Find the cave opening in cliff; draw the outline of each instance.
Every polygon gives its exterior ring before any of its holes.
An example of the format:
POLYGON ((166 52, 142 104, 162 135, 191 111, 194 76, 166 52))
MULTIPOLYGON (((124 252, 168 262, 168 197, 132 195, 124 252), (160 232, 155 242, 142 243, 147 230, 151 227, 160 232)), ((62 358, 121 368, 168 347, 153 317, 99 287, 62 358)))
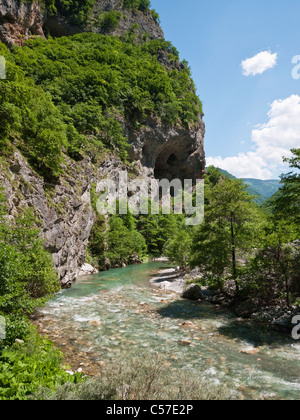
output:
POLYGON ((154 174, 156 179, 167 179, 171 181, 172 180, 177 178, 181 178, 180 175, 180 162, 177 156, 173 153, 170 154, 163 151, 158 156, 156 160, 154 174))

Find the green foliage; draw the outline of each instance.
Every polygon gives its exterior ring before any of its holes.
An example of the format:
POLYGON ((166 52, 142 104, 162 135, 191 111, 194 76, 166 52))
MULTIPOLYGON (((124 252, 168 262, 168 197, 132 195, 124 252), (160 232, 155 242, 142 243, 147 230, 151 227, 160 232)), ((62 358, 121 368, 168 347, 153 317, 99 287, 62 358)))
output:
POLYGON ((258 196, 257 200, 255 201, 259 203, 257 204, 262 204, 274 194, 277 192, 280 187, 280 181, 278 180, 262 180, 246 178, 243 180, 248 187, 247 189, 250 194, 258 196))
MULTIPOLYGON (((83 26, 87 24, 88 20, 92 13, 94 5, 96 4, 96 0, 42 0, 46 6, 47 12, 50 16, 54 16, 59 14, 69 19, 69 22, 74 25, 83 26)), ((150 12, 154 20, 157 22, 159 21, 159 16, 157 12, 152 9, 150 10, 151 3, 150 0, 124 0, 121 5, 126 9, 136 11, 140 11, 144 13, 150 12)), ((113 16, 111 15, 109 19, 113 18, 111 21, 114 25, 116 22, 113 16)), ((111 26, 109 24, 108 29, 111 30, 111 26)), ((108 12, 116 13, 113 10, 108 12)))
MULTIPOLYGON (((15 59, 20 66, 24 66, 37 83, 41 85, 45 91, 50 92, 56 105, 60 107, 64 104, 68 105, 71 112, 75 105, 89 106, 93 105, 94 111, 105 115, 109 112, 116 118, 118 114, 126 116, 135 122, 142 123, 146 117, 150 115, 159 116, 164 105, 177 104, 176 120, 186 123, 196 121, 201 107, 200 102, 194 92, 188 69, 176 70, 166 73, 165 69, 158 61, 153 52, 158 48, 156 41, 150 41, 143 46, 131 45, 116 38, 94 34, 81 34, 73 37, 44 41, 30 41, 27 48, 19 49, 15 52, 15 59)), ((160 48, 167 48, 170 54, 177 55, 169 43, 160 42, 160 48)), ((168 116, 164 114, 163 118, 168 122, 168 116)), ((82 126, 85 131, 91 126, 82 126)))
POLYGON ((25 154, 38 170, 45 173, 51 171, 54 176, 61 172, 61 165, 64 160, 62 151, 67 144, 66 127, 62 120, 62 116, 58 110, 53 104, 50 95, 44 92, 41 87, 35 86, 33 81, 27 78, 22 70, 8 61, 7 79, 2 82, 0 88, 0 116, 3 122, 0 129, 1 137, 0 147, 3 151, 9 141, 15 143, 25 154))
POLYGON ((259 235, 260 227, 263 222, 263 217, 257 206, 253 203, 252 198, 245 190, 245 186, 242 181, 226 178, 222 178, 218 181, 214 173, 211 182, 213 186, 206 189, 206 197, 205 222, 197 229, 194 237, 193 254, 193 265, 197 265, 202 268, 211 283, 213 279, 218 288, 222 286, 224 278, 228 276, 235 281, 236 287, 236 291, 239 292, 239 254, 245 257, 254 247, 259 245, 259 235))
POLYGON ((147 246, 149 255, 156 257, 162 256, 164 246, 166 242, 176 234, 178 230, 182 223, 183 216, 179 215, 169 214, 171 215, 164 215, 161 211, 159 215, 151 214, 146 216, 140 215, 137 219, 137 227, 138 231, 142 234, 146 241, 147 246))
POLYGON ((248 298, 253 297, 258 298, 265 304, 275 304, 279 302, 290 306, 300 297, 300 276, 299 272, 300 252, 300 247, 298 242, 286 244, 276 243, 268 241, 263 248, 258 253, 246 266, 243 281, 243 292, 248 298))
POLYGON ((58 13, 63 16, 68 17, 71 24, 78 25, 85 25, 87 21, 88 17, 89 17, 96 2, 96 0, 42 0, 46 3, 47 11, 51 17, 58 13))
POLYGON ((147 11, 149 9, 151 2, 150 4, 150 0, 123 0, 124 9, 125 8, 135 10, 139 10, 143 12, 147 11))
POLYGON ((264 214, 260 213, 257 207, 250 203, 251 197, 246 198, 243 185, 238 186, 239 181, 225 173, 213 167, 207 168, 206 185, 206 212, 205 223, 195 232, 192 261, 204 270, 204 279, 208 285, 223 289, 228 279, 234 279, 236 282, 239 300, 255 299, 263 306, 280 304, 288 307, 296 303, 299 299, 300 294, 299 261, 300 256, 299 239, 299 225, 298 221, 299 213, 299 150, 292 150, 294 157, 287 160, 295 171, 282 176, 283 187, 270 199, 262 207, 264 214))
MULTIPOLYGON (((89 255, 92 259, 93 263, 99 268, 105 269, 108 262, 114 267, 130 263, 136 260, 137 256, 141 261, 148 255, 155 257, 162 256, 164 245, 175 236, 189 234, 185 229, 184 222, 184 216, 171 214, 166 216, 161 213, 157 215, 142 215, 134 216, 128 208, 127 215, 118 215, 118 208, 117 215, 111 215, 107 219, 99 214, 92 230, 89 242, 89 255)), ((180 264, 187 255, 189 249, 186 248, 179 262, 180 264)), ((186 236, 186 245, 188 241, 186 236)), ((174 239, 170 246, 174 243, 174 239)))
MULTIPOLYGON (((80 159, 82 154, 94 151, 99 154, 105 149, 110 149, 120 156, 122 160, 126 160, 129 146, 123 128, 124 119, 135 128, 145 124, 148 117, 158 118, 167 123, 189 125, 198 121, 198 117, 202 112, 202 106, 197 96, 188 68, 167 71, 158 61, 159 52, 165 51, 171 60, 179 60, 178 52, 170 43, 162 40, 148 41, 141 46, 128 44, 114 37, 85 33, 70 38, 29 40, 26 47, 16 48, 11 52, 5 47, 1 45, 1 53, 7 58, 7 79, 2 82, 0 88, 0 115, 2 122, 0 130, 0 150, 8 152, 8 144, 15 144, 24 154, 37 171, 48 178, 59 176, 63 169, 64 153, 68 153, 73 159, 80 159)), ((121 16, 118 12, 109 12, 104 15, 102 23, 112 28, 121 16)))
POLYGON ((300 219, 300 176, 299 172, 300 168, 300 149, 293 149, 292 152, 293 156, 289 159, 285 159, 286 162, 288 162, 292 171, 287 174, 282 176, 281 182, 283 185, 278 194, 276 198, 273 202, 273 206, 274 212, 278 217, 283 218, 288 218, 299 225, 300 219))
POLYGON ((3 350, 0 355, 0 400, 26 400, 41 387, 46 387, 53 390, 66 383, 71 383, 75 384, 83 380, 79 374, 71 376, 60 366, 63 360, 63 356, 49 341, 42 339, 35 333, 31 331, 30 337, 26 343, 22 344, 16 344, 11 348, 3 350))
POLYGON ((127 263, 132 256, 138 256, 140 260, 146 255, 146 244, 144 239, 142 235, 137 231, 135 229, 131 230, 127 227, 125 225, 121 217, 112 215, 110 219, 109 224, 109 231, 107 237, 108 250, 106 254, 108 258, 113 266, 119 265, 123 263, 127 263))
POLYGON ((6 336, 5 340, 0 340, 0 400, 21 400, 26 399, 41 386, 46 386, 54 389, 68 381, 77 381, 78 375, 71 378, 60 366, 62 359, 62 355, 54 349, 53 345, 45 340, 40 339, 33 330, 28 317, 36 307, 42 304, 48 296, 60 289, 57 275, 54 271, 52 257, 45 251, 39 230, 34 227, 35 219, 31 211, 24 211, 13 221, 6 218, 5 197, 0 191, 0 315, 5 318, 5 330, 6 336), (14 344, 16 340, 26 340, 25 344, 14 344))
MULTIPOLYGON (((254 201, 258 204, 263 206, 261 207, 265 207, 263 204, 270 199, 270 197, 277 192, 280 187, 280 180, 263 180, 248 178, 241 178, 247 187, 246 189, 249 194, 254 196, 254 201)), ((232 179, 237 179, 237 178, 225 170, 219 168, 215 168, 211 166, 205 169, 210 174, 212 170, 217 172, 224 177, 228 177, 232 179)))
POLYGON ((192 239, 191 234, 187 229, 181 228, 166 242, 164 246, 163 251, 164 256, 168 257, 169 261, 177 263, 180 267, 184 269, 188 267, 190 260, 191 251, 192 247, 192 239))
POLYGON ((42 303, 44 297, 50 295, 59 290, 59 283, 57 275, 54 270, 52 258, 44 248, 43 242, 40 238, 39 230, 33 227, 34 218, 31 212, 27 211, 19 216, 15 221, 7 221, 4 216, 5 211, 4 200, 4 196, 0 194, 0 207, 2 207, 0 214, 0 315, 5 317, 7 326, 6 331, 6 340, 0 344, 12 344, 16 338, 24 338, 28 334, 29 323, 26 315, 31 314, 35 307, 42 303))
POLYGON ((119 22, 122 16, 122 13, 118 11, 112 10, 111 10, 100 15, 98 19, 98 23, 103 31, 106 33, 110 33, 111 32, 117 28, 119 24, 119 22))
POLYGON ((110 216, 107 222, 104 216, 98 216, 91 233, 89 240, 89 253, 92 258, 95 265, 100 269, 104 269, 109 260, 109 264, 114 267, 129 263, 137 258, 141 261, 147 254, 147 248, 145 240, 141 233, 136 230, 136 220, 128 210, 128 214, 120 216, 116 215, 110 216))

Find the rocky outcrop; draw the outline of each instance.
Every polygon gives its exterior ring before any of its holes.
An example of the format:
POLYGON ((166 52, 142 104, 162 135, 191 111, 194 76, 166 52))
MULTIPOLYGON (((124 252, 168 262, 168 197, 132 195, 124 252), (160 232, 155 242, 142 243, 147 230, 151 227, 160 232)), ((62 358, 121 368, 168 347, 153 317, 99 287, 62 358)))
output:
MULTIPOLYGON (((120 172, 127 169, 116 156, 108 155, 97 167, 92 163, 90 158, 86 158, 78 163, 66 157, 63 176, 54 184, 49 184, 33 170, 19 151, 16 150, 10 158, 2 159, 0 165, 0 185, 4 187, 10 216, 16 215, 19 209, 30 207, 34 209, 41 224, 41 230, 45 243, 46 248, 52 253, 54 265, 58 272, 63 285, 68 286, 76 279, 85 261, 86 251, 90 234, 96 216, 91 204, 91 187, 107 177, 118 182, 120 172)), ((149 177, 169 177, 173 176, 193 178, 201 177, 205 164, 203 145, 204 125, 201 119, 198 127, 192 130, 185 128, 177 128, 155 124, 153 119, 150 127, 143 128, 133 138, 133 133, 128 132, 129 140, 132 144, 133 153, 130 158, 135 162, 135 170, 136 176, 149 177), (176 154, 178 161, 172 173, 169 158, 170 154, 176 154)))
POLYGON ((204 140, 205 130, 205 125, 200 115, 199 122, 192 128, 168 125, 164 125, 155 120, 148 120, 146 126, 138 132, 134 132, 124 128, 130 143, 132 146, 130 150, 130 159, 136 162, 140 172, 145 176, 155 177, 156 179, 160 179, 164 178, 172 180, 177 178, 181 180, 188 179, 202 179, 205 166, 204 140))
POLYGON ((135 24, 135 33, 139 36, 147 34, 150 39, 164 39, 164 34, 161 28, 152 15, 150 11, 141 12, 128 9, 124 9, 122 0, 97 0, 89 17, 86 24, 82 26, 78 26, 71 23, 70 19, 59 14, 55 16, 48 16, 44 24, 44 29, 53 36, 56 37, 72 35, 82 32, 91 32, 104 34, 108 34, 116 36, 121 36, 128 32, 135 24), (120 19, 116 27, 108 27, 101 24, 101 16, 113 10, 121 12, 120 19))
POLYGON ((136 35, 141 36, 146 34, 151 39, 157 39, 164 38, 164 33, 150 11, 141 12, 123 8, 121 0, 97 0, 91 13, 87 20, 86 24, 78 25, 73 24, 71 18, 58 13, 52 17, 47 13, 45 5, 42 0, 23 1, 19 0, 2 0, 0 3, 0 41, 10 45, 22 45, 25 41, 31 37, 38 36, 44 37, 45 34, 49 34, 54 37, 58 37, 72 35, 83 32, 92 32, 120 36, 126 34, 135 24, 135 29, 136 35), (101 16, 112 10, 121 11, 121 16, 117 26, 109 29, 101 24, 101 16))
POLYGON ((95 269, 92 265, 85 263, 81 268, 78 273, 78 277, 81 276, 88 276, 93 274, 97 274, 98 273, 97 269, 95 269))
POLYGON ((0 5, 0 41, 9 44, 22 45, 23 42, 30 37, 35 36, 44 36, 43 26, 45 19, 45 15, 42 10, 41 5, 38 1, 28 2, 23 2, 19 0, 1 0, 0 5))

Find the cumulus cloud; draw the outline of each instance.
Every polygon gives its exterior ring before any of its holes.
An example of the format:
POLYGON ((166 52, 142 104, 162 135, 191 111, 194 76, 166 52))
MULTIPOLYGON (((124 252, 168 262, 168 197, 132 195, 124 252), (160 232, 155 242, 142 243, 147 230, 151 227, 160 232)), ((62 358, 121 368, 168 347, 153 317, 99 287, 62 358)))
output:
POLYGON ((239 178, 253 178, 264 179, 277 178, 280 173, 288 168, 283 164, 282 157, 284 156, 289 157, 291 154, 290 149, 300 147, 300 95, 292 95, 284 100, 276 100, 271 104, 267 122, 259 125, 253 129, 251 138, 254 145, 254 150, 247 153, 240 153, 236 156, 224 158, 220 157, 207 157, 207 164, 216 166, 226 170, 239 178))
POLYGON ((264 51, 259 53, 253 57, 242 61, 241 65, 243 70, 243 74, 246 76, 253 76, 264 73, 265 71, 274 67, 277 63, 277 53, 272 54, 270 51, 264 51))

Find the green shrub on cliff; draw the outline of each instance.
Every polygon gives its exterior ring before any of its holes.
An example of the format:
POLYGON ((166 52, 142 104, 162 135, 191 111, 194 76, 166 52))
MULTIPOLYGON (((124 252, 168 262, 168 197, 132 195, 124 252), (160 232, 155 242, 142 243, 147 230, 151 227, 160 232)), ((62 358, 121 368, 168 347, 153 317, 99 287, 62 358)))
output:
POLYGON ((66 17, 70 19, 70 23, 76 25, 84 25, 86 22, 97 0, 44 0, 47 10, 48 14, 53 16, 59 13, 61 15, 66 17))
POLYGON ((150 0, 123 0, 124 9, 125 8, 136 10, 145 11, 149 9, 151 3, 150 0))

